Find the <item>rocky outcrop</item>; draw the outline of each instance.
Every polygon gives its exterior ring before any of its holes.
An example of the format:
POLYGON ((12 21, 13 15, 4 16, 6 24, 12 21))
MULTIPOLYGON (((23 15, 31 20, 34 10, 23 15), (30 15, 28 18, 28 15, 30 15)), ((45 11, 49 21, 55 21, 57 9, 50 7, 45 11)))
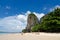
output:
POLYGON ((27 32, 30 32, 33 26, 39 23, 38 19, 36 15, 31 13, 31 14, 28 15, 27 22, 27 27, 26 28, 27 32))

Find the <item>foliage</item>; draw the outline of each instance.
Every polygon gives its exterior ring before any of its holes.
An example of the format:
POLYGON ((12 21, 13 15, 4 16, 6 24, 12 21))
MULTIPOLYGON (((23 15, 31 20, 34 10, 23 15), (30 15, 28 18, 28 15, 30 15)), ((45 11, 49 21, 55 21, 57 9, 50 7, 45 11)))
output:
POLYGON ((22 32, 25 33, 27 32, 26 29, 23 29, 22 32))
POLYGON ((51 12, 43 17, 41 20, 41 27, 44 29, 41 29, 47 32, 60 32, 60 8, 58 8, 56 9, 52 12, 51 12))
MULTIPOLYGON (((37 24, 31 28, 31 31, 34 32, 40 32, 38 31, 43 32, 60 32, 60 8, 58 8, 53 11, 49 13, 42 17, 39 24, 37 24)), ((32 13, 32 15, 33 15, 33 14, 32 13)))
POLYGON ((37 24, 36 25, 32 27, 31 31, 34 32, 38 32, 40 28, 40 26, 41 25, 37 24))

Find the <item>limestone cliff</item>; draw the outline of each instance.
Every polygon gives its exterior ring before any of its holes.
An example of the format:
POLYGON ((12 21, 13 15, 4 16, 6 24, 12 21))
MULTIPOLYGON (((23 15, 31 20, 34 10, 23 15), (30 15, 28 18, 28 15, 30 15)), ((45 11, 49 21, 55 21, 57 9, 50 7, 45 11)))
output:
POLYGON ((39 23, 38 19, 36 15, 31 13, 31 14, 28 15, 27 22, 27 27, 26 28, 27 32, 30 32, 32 27, 37 24, 39 23))

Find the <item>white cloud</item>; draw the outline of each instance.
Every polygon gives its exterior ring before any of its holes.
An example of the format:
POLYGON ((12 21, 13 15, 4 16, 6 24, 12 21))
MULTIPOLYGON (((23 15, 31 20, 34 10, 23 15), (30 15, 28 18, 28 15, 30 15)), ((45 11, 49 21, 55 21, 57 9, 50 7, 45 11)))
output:
POLYGON ((44 7, 43 10, 46 10, 48 8, 44 7))
POLYGON ((54 8, 50 8, 50 10, 49 8, 50 12, 54 11, 54 8))
POLYGON ((28 11, 24 14, 27 15, 31 13, 32 12, 28 11))
POLYGON ((60 8, 60 5, 56 5, 55 8, 60 8))
MULTIPOLYGON (((29 11, 27 11, 24 15, 20 14, 15 16, 10 16, 0 19, 0 30, 12 32, 18 32, 25 28, 27 23, 27 18, 28 14, 32 13, 29 11)), ((39 19, 43 16, 45 15, 42 13, 38 14, 40 13, 33 12, 38 18, 39 19)))
POLYGON ((9 6, 4 7, 7 9, 11 9, 11 7, 9 6))
POLYGON ((40 21, 40 18, 44 16, 46 14, 42 13, 39 13, 41 14, 34 12, 33 12, 38 18, 40 21))
POLYGON ((52 8, 50 8, 50 12, 53 11, 55 10, 53 9, 60 8, 60 5, 57 5, 52 8))

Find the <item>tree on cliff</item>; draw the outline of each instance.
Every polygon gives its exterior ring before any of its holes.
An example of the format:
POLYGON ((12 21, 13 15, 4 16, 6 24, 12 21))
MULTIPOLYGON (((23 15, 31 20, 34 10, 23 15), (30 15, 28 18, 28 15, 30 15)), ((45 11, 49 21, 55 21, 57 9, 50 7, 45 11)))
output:
POLYGON ((33 33, 34 32, 38 31, 36 32, 40 31, 45 32, 60 32, 60 8, 58 8, 53 11, 47 14, 43 17, 41 18, 40 23, 41 24, 35 25, 32 29, 33 33))

